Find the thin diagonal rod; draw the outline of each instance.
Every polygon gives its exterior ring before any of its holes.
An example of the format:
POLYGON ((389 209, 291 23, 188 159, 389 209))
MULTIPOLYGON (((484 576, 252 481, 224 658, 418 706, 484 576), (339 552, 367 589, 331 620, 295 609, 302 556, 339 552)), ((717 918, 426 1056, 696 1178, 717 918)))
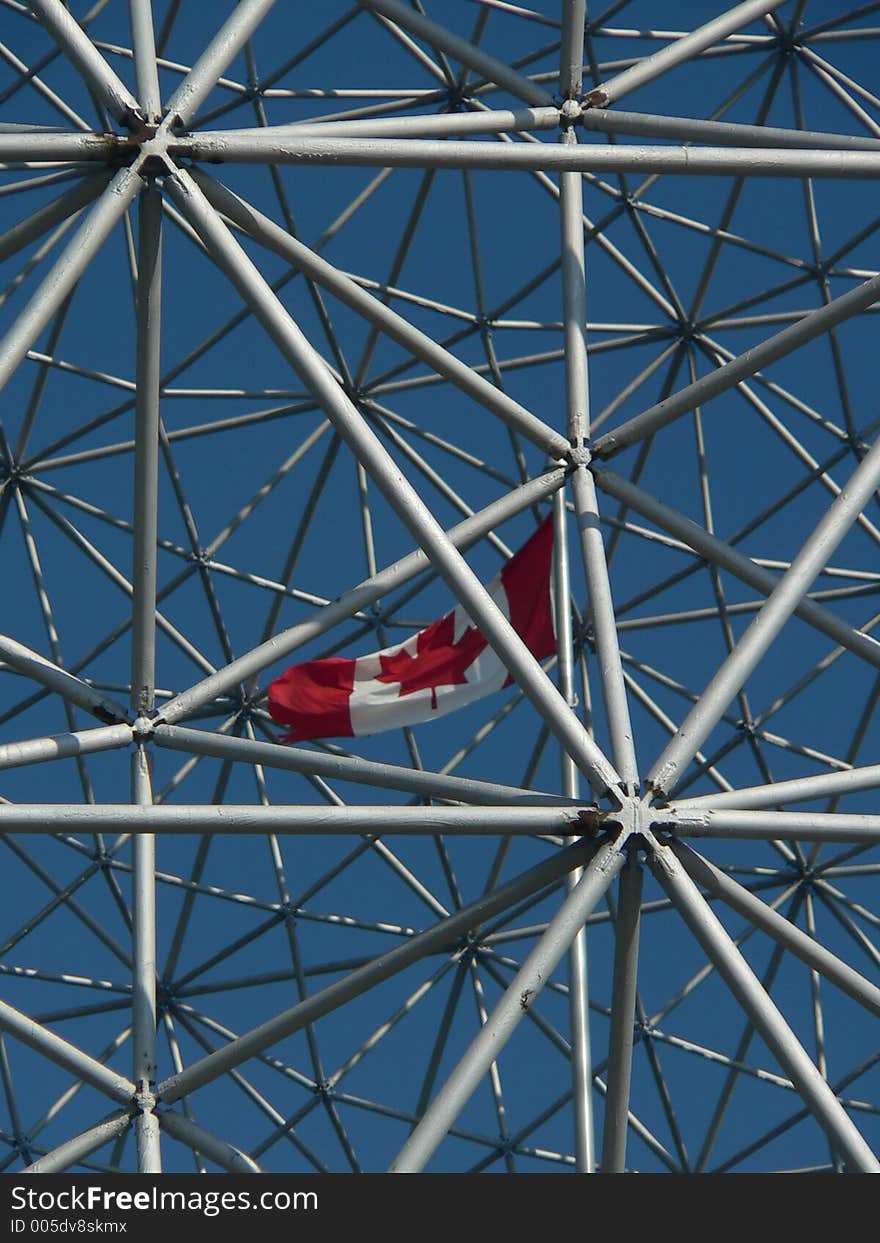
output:
POLYGON ((465 934, 532 893, 538 892, 573 868, 582 865, 594 852, 594 847, 579 844, 557 854, 494 891, 479 898, 397 947, 309 997, 163 1082, 157 1093, 165 1103, 172 1103, 296 1031, 309 1022, 313 1022, 429 954, 456 943, 465 934))
POLYGON ((565 438, 408 322, 402 317, 270 220, 201 171, 195 170, 192 176, 214 207, 250 236, 296 266, 383 332, 486 408, 520 431, 552 457, 563 456, 569 447, 565 438))
POLYGON ((551 106, 554 102, 551 94, 507 65, 481 50, 468 41, 398 0, 359 0, 362 6, 384 15, 436 48, 450 54, 463 65, 530 104, 538 106, 551 106))
POLYGON ((0 261, 5 260, 95 200, 111 181, 112 173, 106 170, 98 170, 78 179, 74 185, 58 198, 32 212, 19 222, 8 229, 0 236, 0 261))
POLYGON ((796 607, 818 573, 831 556, 880 482, 880 443, 880 438, 852 474, 845 488, 831 505, 730 655, 726 658, 702 695, 650 771, 648 779, 656 790, 669 793, 686 766, 717 724, 731 700, 753 671, 796 607))
MULTIPOLYGON (((695 522, 615 472, 598 464, 591 467, 598 488, 617 498, 668 533, 681 540, 709 563, 729 572, 767 596, 778 586, 779 578, 695 522)), ((795 610, 796 615, 836 642, 876 667, 880 667, 880 643, 856 629, 817 602, 803 597, 795 610)), ((627 610, 625 605, 617 615, 627 610)))
POLYGON ((839 1151, 853 1170, 861 1172, 880 1172, 880 1164, 830 1088, 802 1047, 721 924, 671 851, 655 844, 649 853, 648 861, 655 876, 681 913, 683 918, 790 1078, 808 1107, 829 1138, 835 1150, 839 1151))
POLYGON ((85 32, 60 0, 30 0, 30 6, 66 56, 76 68, 100 102, 117 120, 130 129, 139 129, 146 119, 137 101, 111 68, 85 32))
POLYGON ((148 715, 154 708, 158 515, 158 477, 162 232, 161 195, 152 183, 142 192, 140 201, 137 299, 137 392, 135 418, 134 519, 132 586, 132 711, 136 716, 148 715))
POLYGON ((622 667, 606 557, 599 521, 598 505, 593 477, 584 465, 578 465, 572 475, 571 483, 589 595, 590 610, 600 678, 611 737, 613 760, 630 792, 634 794, 638 790, 639 778, 625 682, 622 667))

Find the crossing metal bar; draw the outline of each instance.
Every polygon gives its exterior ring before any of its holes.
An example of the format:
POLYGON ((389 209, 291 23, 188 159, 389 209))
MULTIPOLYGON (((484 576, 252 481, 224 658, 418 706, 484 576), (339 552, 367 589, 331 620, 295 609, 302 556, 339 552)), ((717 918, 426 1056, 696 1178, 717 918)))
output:
POLYGON ((648 780, 656 791, 667 794, 672 790, 683 770, 717 724, 730 702, 744 684, 799 603, 815 577, 829 560, 880 482, 880 442, 879 438, 856 468, 845 487, 832 503, 739 641, 735 645, 648 774, 648 780))
POLYGON ((52 1061, 83 1082, 90 1084, 119 1103, 128 1106, 134 1094, 135 1088, 132 1082, 103 1064, 7 1003, 0 1000, 0 1030, 4 1031, 52 1061))
POLYGON ((498 805, 534 804, 584 806, 581 800, 479 780, 366 760, 356 756, 340 756, 306 748, 259 742, 176 726, 158 725, 152 735, 155 744, 160 747, 192 754, 211 756, 340 780, 399 790, 424 797, 446 799, 469 804, 498 805))
POLYGON ((614 173, 728 176, 877 179, 880 175, 880 150, 802 150, 783 148, 661 146, 581 144, 573 148, 563 143, 500 143, 421 139, 316 136, 229 130, 174 136, 168 142, 169 155, 214 163, 299 164, 311 166, 394 167, 484 169, 605 174, 614 173))
POLYGON ((463 907, 407 941, 306 998, 285 1011, 182 1070, 159 1085, 157 1095, 163 1103, 170 1104, 239 1065, 282 1039, 372 988, 429 954, 446 950, 469 932, 474 932, 489 919, 559 880, 574 868, 585 865, 596 852, 596 845, 581 842, 559 851, 550 858, 463 907))
POLYGON ((614 429, 599 437, 593 447, 593 457, 609 457, 630 445, 644 440, 682 415, 691 411, 750 377, 771 363, 786 356, 852 316, 866 310, 880 298, 880 274, 804 316, 793 324, 614 429))
POLYGON ((601 898, 623 865, 624 859, 619 840, 604 844, 584 869, 580 880, 567 896, 480 1030, 478 1034, 430 1105, 389 1168, 390 1173, 416 1173, 422 1171, 454 1123, 480 1081, 500 1054, 601 898))
MULTIPOLYGON (((341 622, 353 616, 432 567, 424 550, 416 549, 315 612, 312 616, 266 641, 214 674, 165 703, 161 710, 161 720, 170 724, 188 717, 207 704, 341 622)), ((446 532, 451 544, 463 552, 507 519, 549 497, 565 482, 565 470, 557 467, 515 489, 446 532)))
POLYGON ((22 1169, 19 1173, 29 1175, 64 1173, 71 1167, 81 1162, 107 1144, 125 1134, 131 1122, 131 1114, 127 1111, 120 1111, 112 1114, 102 1121, 80 1134, 64 1142, 22 1169))
POLYGON ((682 842, 674 841, 669 846, 695 883, 701 885, 755 925, 770 935, 780 944, 872 1013, 880 1017, 880 989, 827 949, 813 937, 773 909, 742 885, 682 842))
POLYGON ((621 73, 603 82, 587 95, 587 102, 603 106, 616 102, 625 95, 650 82, 756 19, 781 6, 787 0, 773 0, 772 4, 763 0, 746 0, 671 43, 662 49, 642 59, 621 73))
MULTIPOLYGON (((599 489, 618 499, 685 544, 712 564, 724 569, 769 597, 779 582, 779 577, 756 563, 733 547, 692 520, 603 465, 593 462, 590 468, 599 489)), ((796 615, 836 642, 880 669, 880 643, 870 635, 855 629, 844 620, 815 601, 803 598, 794 610, 796 615)))
POLYGON ((540 447, 551 457, 560 458, 568 452, 569 444, 565 438, 406 320, 271 220, 199 170, 194 170, 192 176, 212 205, 247 234, 298 267, 314 280, 460 389, 540 447))
POLYGON ((656 878, 676 907, 722 978, 747 1013, 836 1150, 854 1171, 880 1173, 880 1164, 826 1081, 808 1056, 781 1014, 716 916, 671 850, 656 845, 648 852, 648 862, 656 878))
POLYGON ((301 377, 404 525, 428 554, 437 571, 458 598, 531 702, 574 759, 599 795, 614 790, 620 781, 617 773, 584 728, 532 654, 454 546, 415 489, 404 476, 363 417, 195 184, 183 169, 165 180, 166 189, 199 233, 213 258, 234 284, 283 354, 301 377))

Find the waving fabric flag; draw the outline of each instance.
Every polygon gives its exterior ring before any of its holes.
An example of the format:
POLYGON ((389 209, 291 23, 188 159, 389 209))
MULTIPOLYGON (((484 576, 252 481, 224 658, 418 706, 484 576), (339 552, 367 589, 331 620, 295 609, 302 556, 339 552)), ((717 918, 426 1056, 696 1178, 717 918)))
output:
MULTIPOLYGON (((427 721, 446 714, 511 683, 510 674, 461 605, 403 643, 356 659, 331 658, 294 665, 268 685, 268 708, 275 722, 289 727, 285 743, 328 737, 362 736, 427 721)), ((535 657, 542 659, 556 652, 550 600, 550 584, 553 535, 552 517, 547 518, 486 589, 535 657)))

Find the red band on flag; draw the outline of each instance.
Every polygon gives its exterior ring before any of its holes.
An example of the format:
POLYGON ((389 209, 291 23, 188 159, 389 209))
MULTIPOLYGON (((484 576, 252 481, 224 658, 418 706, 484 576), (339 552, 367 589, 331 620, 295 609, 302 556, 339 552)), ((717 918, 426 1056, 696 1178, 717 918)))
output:
POLYGON ((351 659, 334 657, 304 663, 291 667, 269 684, 268 692, 268 709, 274 721, 292 727, 283 740, 290 743, 313 738, 349 736, 353 734, 349 709, 349 702, 353 686, 356 662, 351 659))
MULTIPOLYGON (((296 742, 314 738, 360 736, 422 722, 453 711, 511 683, 509 673, 461 605, 403 643, 353 660, 337 658, 315 660, 291 667, 268 686, 268 710, 275 721, 290 728, 283 741, 296 742)), ((555 652, 550 593, 553 529, 552 518, 547 518, 486 589, 534 656, 540 660, 555 652)))

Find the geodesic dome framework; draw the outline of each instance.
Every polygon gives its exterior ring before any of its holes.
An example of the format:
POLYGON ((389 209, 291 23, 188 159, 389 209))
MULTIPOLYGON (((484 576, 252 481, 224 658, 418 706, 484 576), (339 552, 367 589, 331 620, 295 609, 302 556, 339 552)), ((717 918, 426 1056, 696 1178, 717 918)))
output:
POLYGON ((878 591, 873 311, 879 294, 871 181, 880 175, 880 100, 873 93, 874 8, 757 2, 669 7, 690 29, 655 29, 656 5, 482 1, 227 4, 2 0, 0 11, 0 315, 3 729, 0 1168, 123 1170, 662 1170, 877 1169, 878 1068, 876 727, 880 658, 869 597, 878 591), (266 708, 266 683, 289 663, 398 644, 451 606, 461 603, 510 671, 514 686, 439 721, 378 736, 285 746, 266 708), (556 656, 536 662, 483 586, 546 515, 553 513, 556 656))

